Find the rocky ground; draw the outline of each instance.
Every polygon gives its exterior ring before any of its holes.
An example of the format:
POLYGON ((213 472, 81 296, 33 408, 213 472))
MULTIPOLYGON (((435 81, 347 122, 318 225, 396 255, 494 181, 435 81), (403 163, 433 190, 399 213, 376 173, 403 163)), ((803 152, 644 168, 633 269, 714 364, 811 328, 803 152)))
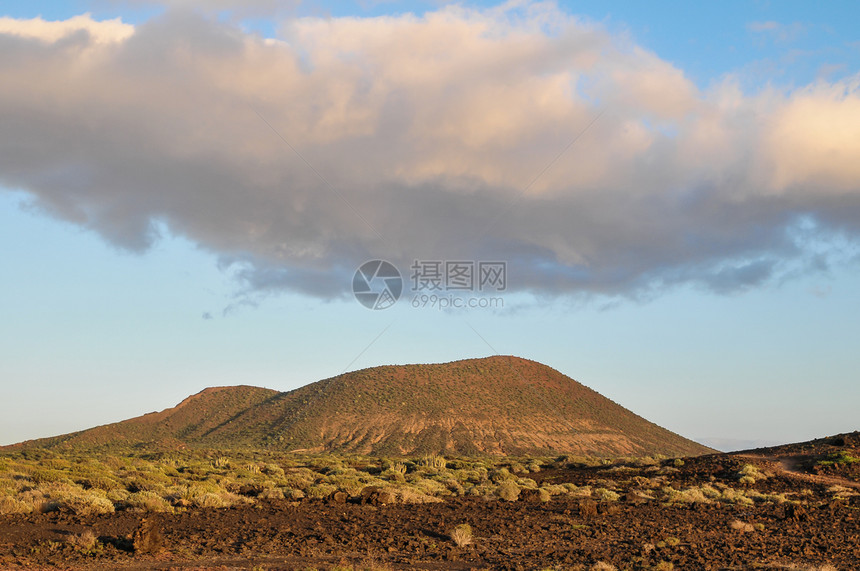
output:
POLYGON ((353 498, 340 493, 324 500, 270 500, 223 509, 192 509, 178 513, 145 514, 128 511, 89 517, 60 512, 0 516, 0 568, 213 569, 575 569, 676 569, 690 570, 777 569, 851 570, 860 568, 860 492, 852 443, 823 442, 808 449, 773 449, 733 455, 714 455, 650 466, 566 467, 528 475, 542 485, 568 482, 592 488, 590 497, 542 496, 535 490, 523 490, 514 501, 481 497, 455 497, 439 503, 404 505, 371 490, 353 498), (456 526, 465 524, 471 527, 471 540, 458 546, 450 535, 456 526))

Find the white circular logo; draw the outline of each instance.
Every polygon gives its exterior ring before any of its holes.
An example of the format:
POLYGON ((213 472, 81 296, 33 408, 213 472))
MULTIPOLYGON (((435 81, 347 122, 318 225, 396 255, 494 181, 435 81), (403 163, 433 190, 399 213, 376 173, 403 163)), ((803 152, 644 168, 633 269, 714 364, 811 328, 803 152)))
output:
POLYGON ((387 309, 395 304, 401 295, 403 287, 403 282, 401 274, 395 266, 389 262, 382 260, 371 260, 363 264, 356 270, 353 280, 353 292, 357 301, 367 308, 375 310, 387 309))

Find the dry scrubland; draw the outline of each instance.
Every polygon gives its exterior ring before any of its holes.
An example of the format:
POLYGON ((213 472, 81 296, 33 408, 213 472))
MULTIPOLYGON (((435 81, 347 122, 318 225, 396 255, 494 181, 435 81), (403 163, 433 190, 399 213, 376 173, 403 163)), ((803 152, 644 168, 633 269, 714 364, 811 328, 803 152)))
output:
POLYGON ((201 450, 175 452, 91 454, 32 449, 0 455, 0 566, 4 568, 61 565, 81 567, 164 569, 167 561, 232 569, 465 569, 480 568, 600 570, 747 569, 848 570, 860 558, 857 477, 860 466, 856 448, 826 446, 813 448, 788 472, 781 460, 795 456, 715 455, 683 459, 657 457, 610 459, 580 457, 450 458, 435 455, 405 459, 201 450))
MULTIPOLYGON (((661 486, 661 476, 674 469, 663 457, 614 460, 565 456, 553 458, 489 459, 448 459, 437 455, 411 459, 387 459, 323 455, 307 456, 282 456, 247 453, 205 452, 98 456, 56 453, 49 451, 28 451, 0 457, 0 515, 61 510, 84 516, 124 510, 139 512, 170 512, 194 508, 221 508, 273 499, 301 500, 330 498, 340 491, 347 498, 359 497, 368 487, 383 495, 384 503, 430 503, 453 497, 476 496, 514 502, 524 492, 547 502, 553 495, 613 501, 619 497, 616 483, 600 487, 545 483, 540 485, 528 475, 568 466, 589 467, 617 465, 620 474, 624 465, 651 467, 654 477, 640 484, 652 498, 670 502, 707 501, 751 502, 762 497, 748 497, 744 491, 728 487, 681 490, 661 486)), ((752 471, 738 478, 763 477, 752 471)), ((780 502, 784 498, 765 498, 780 502)))
MULTIPOLYGON (((685 462, 658 457, 610 459, 562 456, 556 458, 486 459, 448 459, 438 456, 402 460, 330 456, 273 456, 244 453, 199 452, 96 457, 43 451, 29 451, 0 458, 0 515, 61 511, 86 516, 124 511, 141 512, 173 512, 196 508, 221 508, 270 500, 334 499, 340 491, 337 501, 360 497, 370 489, 383 498, 381 503, 415 504, 437 502, 454 497, 472 496, 515 502, 521 494, 532 495, 542 502, 558 496, 613 502, 628 493, 664 504, 724 503, 750 506, 762 502, 803 502, 803 493, 763 493, 751 486, 774 475, 747 463, 736 472, 733 479, 677 488, 667 484, 668 477, 685 462), (538 483, 532 474, 568 467, 585 468, 603 467, 602 473, 618 476, 612 479, 599 479, 589 485, 538 483), (625 478, 625 473, 644 467, 648 477, 625 478)), ((834 499, 851 497, 857 493, 840 485, 828 488, 834 499)), ((858 461, 850 456, 842 462, 858 461)))

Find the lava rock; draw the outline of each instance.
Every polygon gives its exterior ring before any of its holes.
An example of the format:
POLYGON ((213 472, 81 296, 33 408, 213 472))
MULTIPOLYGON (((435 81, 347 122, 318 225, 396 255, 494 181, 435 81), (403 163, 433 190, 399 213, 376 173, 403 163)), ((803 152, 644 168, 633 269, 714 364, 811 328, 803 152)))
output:
POLYGON ((133 549, 136 554, 140 554, 153 553, 159 551, 163 546, 163 536, 156 522, 153 519, 143 518, 140 523, 132 535, 132 541, 133 549))

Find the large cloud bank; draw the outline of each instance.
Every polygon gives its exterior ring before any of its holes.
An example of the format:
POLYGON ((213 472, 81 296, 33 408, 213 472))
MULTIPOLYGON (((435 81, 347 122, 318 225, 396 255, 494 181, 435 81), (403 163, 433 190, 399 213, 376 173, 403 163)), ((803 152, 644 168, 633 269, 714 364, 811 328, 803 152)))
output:
POLYGON ((508 260, 510 287, 550 294, 590 292, 631 295, 685 282, 727 292, 827 264, 834 243, 853 244, 860 230, 860 78, 748 94, 725 77, 705 92, 686 78, 683 71, 625 39, 549 5, 475 10, 452 6, 418 17, 288 19, 275 40, 244 32, 235 25, 189 11, 173 10, 137 26, 81 16, 62 22, 0 18, 0 185, 28 192, 45 212, 88 228, 120 247, 144 252, 164 227, 237 266, 251 288, 298 290, 326 297, 342 294, 355 267, 368 258, 387 258, 406 268, 413 259, 508 260))

